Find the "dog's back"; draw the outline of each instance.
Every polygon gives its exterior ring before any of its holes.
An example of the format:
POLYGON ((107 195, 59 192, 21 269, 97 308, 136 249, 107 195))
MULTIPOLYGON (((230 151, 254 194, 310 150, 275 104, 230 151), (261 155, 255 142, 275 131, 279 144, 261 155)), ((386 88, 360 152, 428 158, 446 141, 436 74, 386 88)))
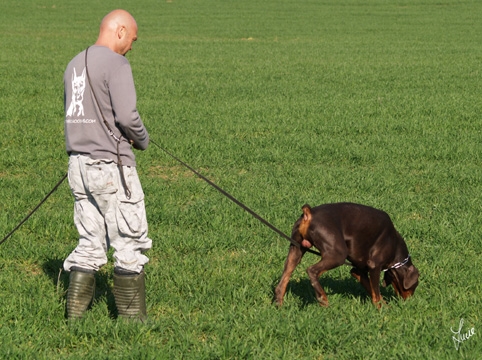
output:
POLYGON ((358 240, 363 242, 365 247, 372 244, 372 242, 382 234, 397 234, 392 221, 387 213, 383 211, 369 206, 352 203, 330 203, 310 208, 311 218, 308 225, 303 223, 303 218, 305 214, 301 216, 299 221, 293 226, 293 232, 299 227, 302 234, 306 233, 307 237, 313 238, 314 241, 320 234, 325 232, 331 234, 338 231, 346 241, 354 241, 358 240), (303 232, 303 227, 307 228, 303 232), (309 236, 315 234, 318 236, 309 236))

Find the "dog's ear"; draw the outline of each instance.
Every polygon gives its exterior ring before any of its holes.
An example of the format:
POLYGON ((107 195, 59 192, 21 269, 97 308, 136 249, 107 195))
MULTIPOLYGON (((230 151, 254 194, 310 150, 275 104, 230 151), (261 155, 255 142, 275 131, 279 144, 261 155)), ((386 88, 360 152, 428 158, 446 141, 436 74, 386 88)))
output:
POLYGON ((418 282, 419 274, 419 272, 417 268, 413 265, 411 265, 408 269, 406 274, 405 275, 403 282, 404 289, 409 289, 418 282))

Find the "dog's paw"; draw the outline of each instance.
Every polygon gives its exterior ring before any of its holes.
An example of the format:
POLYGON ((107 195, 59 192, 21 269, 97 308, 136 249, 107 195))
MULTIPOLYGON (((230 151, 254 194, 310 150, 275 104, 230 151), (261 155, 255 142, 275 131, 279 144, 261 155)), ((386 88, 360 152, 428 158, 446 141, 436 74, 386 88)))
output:
POLYGON ((327 308, 329 305, 328 299, 325 297, 317 297, 317 301, 318 301, 320 306, 327 308))

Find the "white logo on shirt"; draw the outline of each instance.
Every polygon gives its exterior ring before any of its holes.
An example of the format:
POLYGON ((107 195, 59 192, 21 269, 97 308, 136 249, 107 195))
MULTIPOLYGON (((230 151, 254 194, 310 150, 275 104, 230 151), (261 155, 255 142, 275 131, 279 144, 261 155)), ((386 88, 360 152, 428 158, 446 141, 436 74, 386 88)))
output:
POLYGON ((67 111, 67 116, 84 116, 83 97, 84 92, 86 84, 85 81, 85 76, 86 72, 85 68, 80 76, 77 76, 75 68, 74 67, 74 72, 72 75, 72 96, 71 103, 67 111))

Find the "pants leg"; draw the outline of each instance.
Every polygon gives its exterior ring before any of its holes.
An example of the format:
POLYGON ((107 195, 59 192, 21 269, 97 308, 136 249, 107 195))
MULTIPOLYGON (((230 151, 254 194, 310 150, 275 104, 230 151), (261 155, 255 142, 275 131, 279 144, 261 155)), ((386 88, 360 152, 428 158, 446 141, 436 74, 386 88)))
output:
POLYGON ((135 167, 124 167, 124 173, 126 182, 131 192, 131 196, 128 200, 119 178, 118 188, 122 190, 117 192, 117 203, 114 212, 105 217, 110 241, 110 245, 114 248, 114 265, 119 268, 137 273, 141 273, 144 266, 149 260, 143 253, 152 247, 152 240, 147 236, 148 228, 144 199, 144 194, 135 167))
POLYGON ((107 263, 106 253, 110 245, 114 248, 115 266, 140 273, 149 259, 142 253, 151 247, 152 242, 147 236, 147 225, 144 202, 144 196, 135 167, 124 167, 125 178, 132 194, 130 199, 126 198, 117 165, 111 161, 95 160, 79 155, 71 155, 69 162, 69 183, 75 199, 74 210, 74 222, 79 233, 79 242, 77 246, 64 262, 64 269, 68 271, 74 266, 95 271, 107 263))

